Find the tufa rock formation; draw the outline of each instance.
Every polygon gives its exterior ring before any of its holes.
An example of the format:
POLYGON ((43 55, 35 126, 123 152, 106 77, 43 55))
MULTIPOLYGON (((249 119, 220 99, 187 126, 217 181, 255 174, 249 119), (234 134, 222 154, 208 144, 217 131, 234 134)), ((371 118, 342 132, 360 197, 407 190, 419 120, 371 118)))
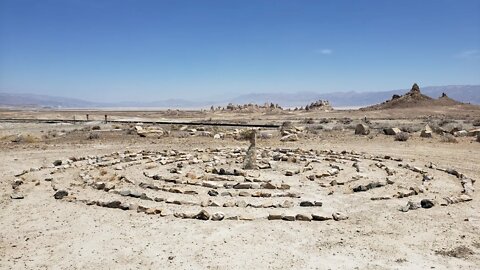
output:
POLYGON ((407 108, 417 107, 440 106, 446 106, 459 105, 464 104, 449 98, 444 92, 441 97, 437 99, 434 99, 428 96, 422 94, 419 86, 415 82, 410 91, 403 95, 393 95, 392 99, 386 101, 380 104, 370 106, 360 109, 363 110, 377 110, 407 108))

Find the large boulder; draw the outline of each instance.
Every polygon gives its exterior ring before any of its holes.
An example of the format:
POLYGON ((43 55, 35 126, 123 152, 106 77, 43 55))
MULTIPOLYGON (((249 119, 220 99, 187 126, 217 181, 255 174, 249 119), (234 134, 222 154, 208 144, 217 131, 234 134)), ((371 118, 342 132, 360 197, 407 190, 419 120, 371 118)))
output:
POLYGON ((424 138, 431 138, 433 133, 432 130, 429 125, 426 125, 424 129, 421 131, 421 135, 420 136, 424 138))
POLYGON ((391 135, 393 136, 398 134, 402 132, 400 129, 395 127, 396 128, 388 128, 384 129, 384 133, 387 135, 391 135))
POLYGON ((355 134, 358 135, 366 135, 370 134, 370 130, 368 126, 363 124, 358 124, 355 129, 355 134))

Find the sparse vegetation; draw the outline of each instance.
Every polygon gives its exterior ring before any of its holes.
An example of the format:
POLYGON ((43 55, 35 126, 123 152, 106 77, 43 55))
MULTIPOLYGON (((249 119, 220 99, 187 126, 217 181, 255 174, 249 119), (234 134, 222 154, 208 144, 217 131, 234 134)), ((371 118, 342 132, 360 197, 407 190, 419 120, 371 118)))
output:
POLYGON ((100 137, 99 133, 91 132, 90 134, 89 132, 88 139, 91 140, 99 139, 100 137))
POLYGON ((458 143, 458 140, 452 135, 447 133, 445 134, 441 137, 441 141, 445 143, 458 143))
POLYGON ((405 132, 402 132, 395 135, 395 141, 400 141, 404 142, 408 140, 410 136, 409 133, 405 132))

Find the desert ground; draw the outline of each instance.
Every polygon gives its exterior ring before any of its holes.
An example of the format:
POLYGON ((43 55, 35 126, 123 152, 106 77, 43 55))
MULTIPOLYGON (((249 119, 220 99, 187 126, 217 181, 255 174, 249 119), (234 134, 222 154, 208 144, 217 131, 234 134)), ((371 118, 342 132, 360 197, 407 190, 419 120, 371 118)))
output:
POLYGON ((355 110, 260 112, 186 111, 121 111, 2 109, 0 115, 0 264, 0 269, 480 269, 480 194, 475 190, 480 178, 480 146, 475 133, 480 116, 479 106, 412 108, 366 111, 355 110), (244 124, 277 124, 281 128, 213 127, 209 122, 244 124), (255 130, 254 169, 244 169, 245 157, 251 153, 251 130, 255 130), (173 124, 143 124, 147 121, 205 122, 197 125, 173 124), (384 129, 399 128, 408 139, 402 141, 397 135, 386 135, 384 129), (53 119, 48 122, 4 120, 11 118, 34 119, 53 119), (54 119, 84 120, 89 113, 89 122, 58 122, 54 119), (421 136, 427 124, 432 128, 431 137, 421 136), (361 134, 355 134, 359 125, 369 130, 361 134), (103 122, 106 113, 110 122, 103 122))

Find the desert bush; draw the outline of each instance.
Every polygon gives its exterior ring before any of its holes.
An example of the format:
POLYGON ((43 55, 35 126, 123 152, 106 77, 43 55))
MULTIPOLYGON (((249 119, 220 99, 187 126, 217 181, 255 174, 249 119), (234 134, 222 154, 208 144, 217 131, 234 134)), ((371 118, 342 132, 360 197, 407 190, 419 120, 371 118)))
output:
POLYGON ((350 118, 344 118, 338 121, 342 123, 346 125, 347 125, 351 123, 352 123, 353 120, 350 118))
POLYGON ((306 124, 314 124, 314 119, 312 118, 304 118, 302 122, 306 124))
POLYGON ((480 126, 480 119, 477 119, 473 121, 472 124, 472 125, 476 127, 480 126))
POLYGON ((293 128, 293 123, 290 121, 287 121, 283 122, 281 126, 281 130, 285 130, 293 128))
POLYGON ((451 134, 445 134, 441 137, 441 141, 445 143, 458 143, 458 140, 451 134))
POLYGON ((409 137, 409 133, 405 132, 402 132, 395 135, 395 141, 401 141, 403 142, 408 140, 410 136, 409 137))
POLYGON ((99 137, 101 136, 97 133, 91 132, 90 134, 89 132, 88 138, 89 140, 93 140, 101 138, 99 137))
POLYGON ((319 120, 319 123, 322 124, 327 124, 331 122, 331 119, 325 118, 323 118, 319 120))
POLYGON ((91 130, 100 130, 101 129, 100 126, 96 125, 92 127, 91 130))

